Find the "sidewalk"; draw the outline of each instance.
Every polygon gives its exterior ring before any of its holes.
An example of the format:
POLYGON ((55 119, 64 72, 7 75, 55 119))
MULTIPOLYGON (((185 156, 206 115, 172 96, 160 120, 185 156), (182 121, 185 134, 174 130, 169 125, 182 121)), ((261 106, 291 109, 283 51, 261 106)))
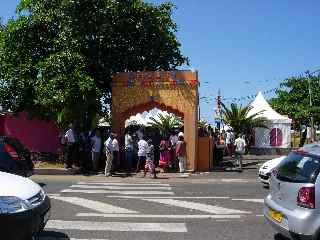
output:
MULTIPOLYGON (((219 166, 215 166, 213 170, 209 172, 195 172, 188 175, 182 175, 179 173, 161 173, 160 175, 165 177, 176 178, 190 177, 201 176, 211 175, 220 172, 240 172, 235 168, 234 161, 235 160, 225 156, 223 162, 219 166)), ((256 173, 257 168, 266 161, 280 156, 270 155, 263 155, 259 156, 253 155, 245 155, 243 161, 243 174, 247 174, 248 171, 256 173)), ((78 173, 79 169, 75 168, 76 169, 55 168, 35 168, 34 175, 79 175, 78 173)), ((139 177, 134 175, 131 177, 139 177)), ((120 177, 123 174, 119 174, 120 177)))

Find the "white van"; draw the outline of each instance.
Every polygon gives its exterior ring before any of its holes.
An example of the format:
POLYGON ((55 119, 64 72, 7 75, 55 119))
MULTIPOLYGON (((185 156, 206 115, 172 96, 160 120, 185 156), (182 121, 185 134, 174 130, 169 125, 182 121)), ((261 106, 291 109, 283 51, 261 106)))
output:
POLYGON ((0 172, 0 219, 1 239, 12 240, 35 239, 44 228, 50 216, 50 209, 51 207, 50 200, 41 187, 30 179, 7 173, 0 172))

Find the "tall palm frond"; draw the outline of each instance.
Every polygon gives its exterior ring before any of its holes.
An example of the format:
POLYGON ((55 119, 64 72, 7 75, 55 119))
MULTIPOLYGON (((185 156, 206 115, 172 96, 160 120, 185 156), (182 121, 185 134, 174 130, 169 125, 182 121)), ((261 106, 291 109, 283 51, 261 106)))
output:
POLYGON ((157 116, 158 119, 154 118, 155 117, 150 118, 151 122, 149 124, 150 126, 159 130, 162 137, 164 137, 168 136, 171 130, 176 128, 180 128, 183 125, 182 120, 181 118, 174 115, 175 114, 164 115, 160 113, 157 116))
POLYGON ((209 124, 206 120, 202 119, 201 118, 198 122, 198 128, 203 129, 207 129, 209 125, 209 124))
POLYGON ((230 108, 229 108, 222 103, 222 107, 224 116, 224 122, 229 125, 233 129, 236 134, 246 134, 250 132, 255 128, 268 128, 268 125, 269 121, 264 117, 260 117, 263 112, 263 111, 255 113, 256 114, 249 115, 249 113, 252 108, 252 106, 240 106, 234 103, 231 104, 230 108))

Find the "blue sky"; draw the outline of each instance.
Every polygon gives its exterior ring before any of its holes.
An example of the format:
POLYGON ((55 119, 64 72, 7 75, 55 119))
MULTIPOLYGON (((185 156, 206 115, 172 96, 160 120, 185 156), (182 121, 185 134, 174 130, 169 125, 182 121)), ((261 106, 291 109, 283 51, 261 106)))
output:
MULTIPOLYGON (((266 1, 256 0, 172 0, 177 7, 174 13, 174 18, 179 28, 178 37, 182 44, 182 53, 190 58, 191 67, 198 70, 201 83, 200 96, 216 96, 219 88, 224 98, 243 98, 241 103, 246 104, 249 100, 247 96, 256 94, 258 90, 266 91, 277 87, 281 81, 287 77, 303 73, 307 70, 315 70, 320 68, 320 40, 320 33, 317 29, 320 18, 320 2, 316 0, 303 1, 299 0, 270 0, 266 1)), ((0 16, 5 19, 13 15, 17 0, 1 0, 0 16)), ((208 103, 201 101, 201 116, 212 123, 213 111, 216 103, 212 100, 208 103)), ((149 0, 155 3, 164 2, 159 0, 149 0)), ((271 97, 272 93, 265 96, 271 97)))

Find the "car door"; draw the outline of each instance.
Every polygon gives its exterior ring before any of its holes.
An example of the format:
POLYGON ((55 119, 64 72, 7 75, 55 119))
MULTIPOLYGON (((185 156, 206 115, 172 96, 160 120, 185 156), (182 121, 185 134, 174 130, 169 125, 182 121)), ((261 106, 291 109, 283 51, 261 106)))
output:
POLYGON ((291 152, 288 156, 275 170, 272 175, 270 183, 270 191, 273 202, 274 201, 283 207, 292 210, 296 208, 298 204, 297 199, 301 190, 309 188, 314 188, 316 179, 319 173, 320 165, 320 161, 318 157, 310 155, 303 153, 295 152, 291 152))

